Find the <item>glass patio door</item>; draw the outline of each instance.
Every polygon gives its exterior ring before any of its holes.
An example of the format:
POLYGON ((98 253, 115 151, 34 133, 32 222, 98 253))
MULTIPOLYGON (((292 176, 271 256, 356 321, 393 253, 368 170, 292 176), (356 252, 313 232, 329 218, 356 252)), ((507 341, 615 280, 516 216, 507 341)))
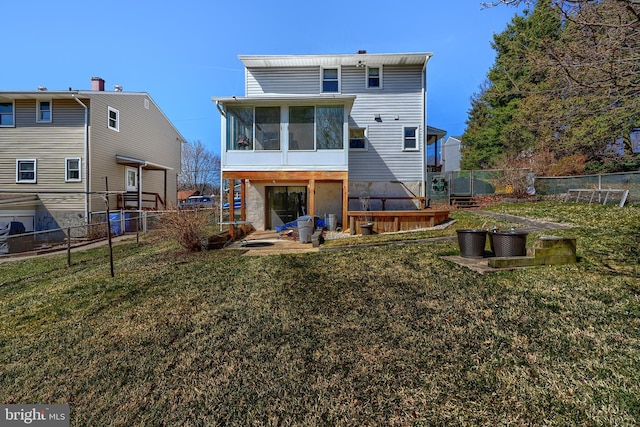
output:
POLYGON ((278 226, 294 221, 299 217, 307 214, 307 186, 272 186, 267 188, 268 217, 266 223, 269 229, 274 229, 278 226))

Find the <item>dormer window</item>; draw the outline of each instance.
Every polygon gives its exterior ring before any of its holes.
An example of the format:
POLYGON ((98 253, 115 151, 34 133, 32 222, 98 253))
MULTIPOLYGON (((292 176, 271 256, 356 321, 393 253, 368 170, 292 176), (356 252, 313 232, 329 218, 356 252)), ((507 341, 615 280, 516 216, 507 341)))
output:
POLYGON ((339 78, 339 68, 322 68, 322 93, 336 93, 340 91, 339 78))

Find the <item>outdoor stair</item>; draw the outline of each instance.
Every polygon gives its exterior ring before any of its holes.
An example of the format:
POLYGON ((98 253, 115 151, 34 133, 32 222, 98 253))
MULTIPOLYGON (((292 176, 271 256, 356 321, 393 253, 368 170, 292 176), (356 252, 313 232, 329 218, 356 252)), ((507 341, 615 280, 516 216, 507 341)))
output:
POLYGON ((461 209, 465 209, 476 208, 481 207, 476 201, 473 196, 469 195, 456 195, 452 194, 450 197, 450 203, 451 205, 461 209))

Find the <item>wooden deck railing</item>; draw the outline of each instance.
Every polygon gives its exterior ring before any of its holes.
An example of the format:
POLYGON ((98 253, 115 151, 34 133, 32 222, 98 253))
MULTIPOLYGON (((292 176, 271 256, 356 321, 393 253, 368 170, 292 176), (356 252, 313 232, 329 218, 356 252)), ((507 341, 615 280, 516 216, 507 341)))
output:
MULTIPOLYGON (((142 192, 142 205, 141 203, 142 210, 158 210, 166 208, 164 201, 162 199, 158 193, 142 192)), ((139 194, 136 192, 128 192, 126 193, 118 194, 117 201, 117 209, 131 209, 138 210, 138 202, 139 194)))
MULTIPOLYGON (((420 204, 418 209, 426 209, 426 198, 417 196, 413 197, 407 196, 368 196, 367 198, 370 200, 380 200, 382 205, 382 211, 386 210, 386 202, 388 201, 409 200, 414 201, 418 200, 420 204)), ((349 200, 356 200, 361 199, 361 197, 353 196, 349 196, 349 200)))

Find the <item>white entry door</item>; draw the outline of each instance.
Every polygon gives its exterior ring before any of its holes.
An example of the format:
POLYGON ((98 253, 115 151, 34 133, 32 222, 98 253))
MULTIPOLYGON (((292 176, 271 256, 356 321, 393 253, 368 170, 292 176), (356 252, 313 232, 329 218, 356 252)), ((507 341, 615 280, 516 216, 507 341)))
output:
POLYGON ((125 175, 126 191, 129 192, 138 192, 138 169, 131 167, 126 167, 126 177, 125 175))

